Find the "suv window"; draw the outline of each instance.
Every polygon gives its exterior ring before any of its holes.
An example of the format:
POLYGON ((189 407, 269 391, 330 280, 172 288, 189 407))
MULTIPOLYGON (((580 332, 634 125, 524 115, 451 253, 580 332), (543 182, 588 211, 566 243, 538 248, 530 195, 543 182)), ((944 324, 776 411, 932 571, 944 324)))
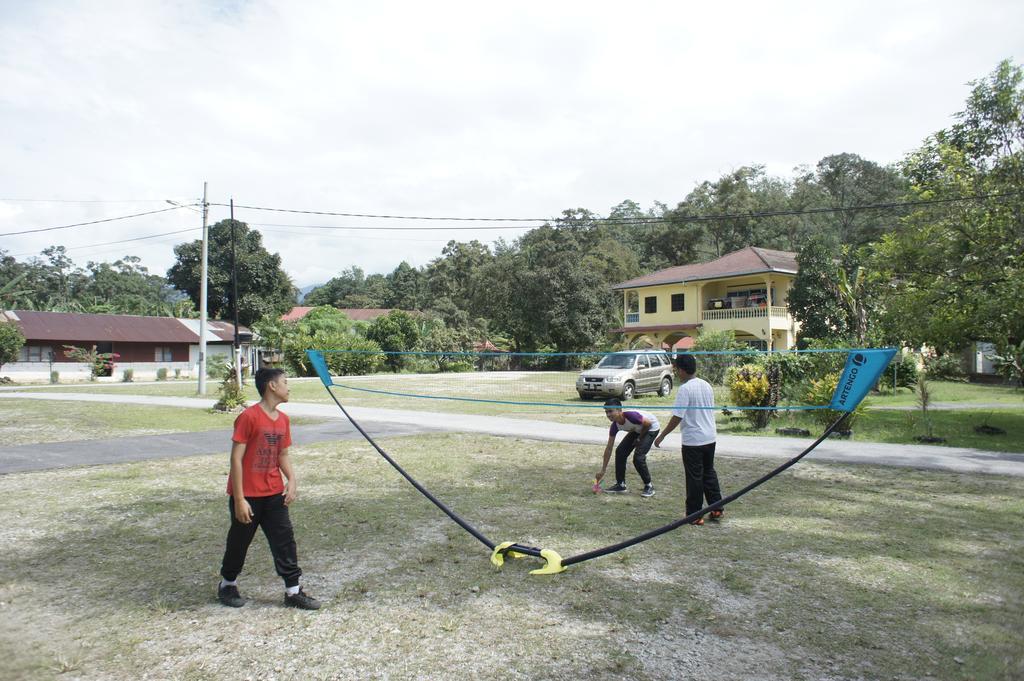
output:
POLYGON ((598 364, 596 368, 605 368, 620 369, 633 368, 636 357, 636 354, 610 354, 604 356, 598 364))

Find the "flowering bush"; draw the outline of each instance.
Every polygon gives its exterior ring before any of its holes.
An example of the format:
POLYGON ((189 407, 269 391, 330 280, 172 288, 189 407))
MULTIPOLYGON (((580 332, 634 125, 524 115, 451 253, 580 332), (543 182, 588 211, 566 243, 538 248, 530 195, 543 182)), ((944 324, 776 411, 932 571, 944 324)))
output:
MULTIPOLYGON (((726 374, 726 384, 730 391, 731 400, 738 406, 767 407, 774 407, 778 404, 780 380, 780 368, 776 365, 763 366, 755 364, 745 364, 738 367, 730 367, 726 374)), ((746 410, 745 415, 755 428, 764 429, 775 410, 769 409, 746 410)))
POLYGON ((64 355, 68 358, 78 362, 84 363, 90 365, 90 380, 95 380, 96 377, 103 376, 111 376, 115 360, 119 359, 120 355, 112 352, 106 353, 98 353, 95 344, 88 350, 71 345, 64 345, 64 355))

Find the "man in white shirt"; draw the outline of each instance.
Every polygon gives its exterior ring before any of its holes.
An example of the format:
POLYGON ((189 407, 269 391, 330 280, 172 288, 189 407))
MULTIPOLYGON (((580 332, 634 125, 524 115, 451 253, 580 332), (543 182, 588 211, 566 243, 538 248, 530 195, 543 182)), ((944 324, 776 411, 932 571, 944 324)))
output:
MULTIPOLYGON (((723 498, 714 464, 714 458, 717 434, 714 413, 715 409, 713 390, 709 383, 696 376, 696 360, 693 355, 681 354, 676 356, 674 366, 680 384, 671 418, 654 442, 655 447, 659 447, 666 436, 682 422, 682 453, 686 485, 686 515, 702 509, 704 498, 710 505, 723 498)), ((711 519, 720 519, 723 510, 719 509, 708 514, 711 519)), ((704 525, 704 518, 697 518, 692 524, 704 525)))

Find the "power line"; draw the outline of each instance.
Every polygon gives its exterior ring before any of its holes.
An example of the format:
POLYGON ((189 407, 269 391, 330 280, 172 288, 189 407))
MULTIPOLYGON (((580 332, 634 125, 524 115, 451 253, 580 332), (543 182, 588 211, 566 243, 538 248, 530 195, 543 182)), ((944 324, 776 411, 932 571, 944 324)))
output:
MULTIPOLYGON (((71 246, 65 247, 65 250, 75 250, 112 245, 144 240, 151 239, 190 232, 200 229, 199 227, 186 229, 131 238, 122 240, 99 243, 71 246)), ((22 257, 36 254, 32 253, 13 254, 9 257, 22 257)))
POLYGON ((4 233, 0 233, 0 237, 52 231, 103 223, 122 220, 149 215, 178 210, 187 206, 174 206, 174 207, 115 217, 91 221, 53 227, 34 229, 4 233))
MULTIPOLYGON (((594 221, 606 224, 636 225, 687 222, 710 222, 728 220, 855 212, 870 210, 881 210, 1005 198, 1018 195, 1024 192, 1007 192, 1009 193, 973 195, 948 198, 871 204, 843 207, 828 207, 735 213, 686 215, 674 215, 670 217, 606 218, 595 217, 594 221)), ((495 222, 514 222, 549 223, 560 218, 513 218, 394 215, 294 209, 235 204, 235 208, 251 210, 298 214, 402 220, 495 222)), ((500 226, 452 227, 420 227, 421 230, 445 230, 468 229, 482 230, 523 229, 521 225, 505 225, 500 226)), ((301 225, 307 227, 327 229, 379 229, 408 230, 414 228, 390 227, 351 227, 320 225, 301 225)), ((220 203, 210 203, 211 206, 227 206, 220 203)))
POLYGON ((48 199, 26 198, 18 198, 0 197, 0 201, 15 203, 64 203, 87 204, 97 203, 101 204, 112 203, 159 203, 163 200, 157 199, 127 199, 119 200, 97 199, 48 199))

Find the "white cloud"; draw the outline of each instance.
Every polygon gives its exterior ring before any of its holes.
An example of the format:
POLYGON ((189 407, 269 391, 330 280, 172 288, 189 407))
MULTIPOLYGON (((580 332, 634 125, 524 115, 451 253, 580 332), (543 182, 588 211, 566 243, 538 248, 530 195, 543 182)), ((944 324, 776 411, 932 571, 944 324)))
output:
MULTIPOLYGON (((698 182, 747 163, 765 163, 778 174, 836 152, 851 151, 881 162, 894 162, 961 109, 969 80, 983 77, 1003 58, 1020 55, 1024 5, 1003 2, 732 3, 711 7, 682 3, 607 4, 574 2, 521 6, 474 3, 342 3, 186 0, 182 2, 37 2, 0 5, 0 159, 0 198, 135 199, 195 198, 209 179, 213 201, 355 212, 433 215, 548 216, 578 205, 601 213, 624 199, 675 204, 698 182)), ((391 270, 401 259, 424 265, 449 238, 493 240, 495 232, 337 233, 267 228, 265 239, 300 286, 323 280, 354 263, 369 272, 391 270)), ((54 241, 72 246, 198 226, 198 215, 183 211, 96 227, 0 239, 0 247, 13 253, 36 252, 54 241)), ((157 204, 18 204, 0 202, 0 232, 65 224, 152 208, 157 204)), ((135 253, 155 272, 172 264, 171 239, 71 252, 79 261, 135 253)), ((252 223, 368 225, 367 221, 238 212, 252 223)))

